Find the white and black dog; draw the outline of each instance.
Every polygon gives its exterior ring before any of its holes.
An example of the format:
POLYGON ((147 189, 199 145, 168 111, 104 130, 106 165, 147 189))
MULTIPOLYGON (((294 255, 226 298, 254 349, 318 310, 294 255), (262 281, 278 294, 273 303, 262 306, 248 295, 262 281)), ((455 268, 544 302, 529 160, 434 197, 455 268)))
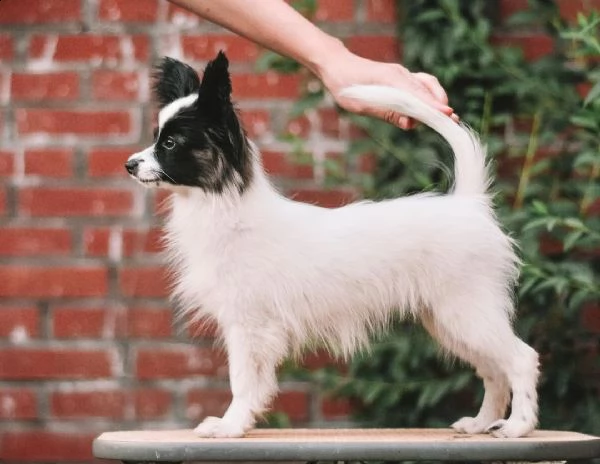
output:
POLYGON ((192 67, 166 57, 157 70, 155 92, 161 107, 154 145, 130 157, 125 166, 132 177, 145 185, 173 190, 170 213, 166 226, 167 250, 174 276, 174 294, 185 312, 195 318, 209 318, 215 320, 228 355, 232 401, 223 418, 208 417, 194 430, 201 437, 240 437, 252 427, 278 391, 276 369, 284 358, 313 343, 323 345, 344 357, 367 345, 370 334, 384 329, 395 314, 420 320, 431 335, 448 352, 473 365, 486 386, 483 403, 477 416, 463 418, 452 424, 455 430, 466 433, 489 432, 498 437, 519 437, 530 433, 537 424, 537 402, 538 354, 515 335, 510 322, 514 312, 512 293, 519 267, 512 241, 500 229, 491 206, 484 151, 475 134, 402 90, 376 86, 357 86, 346 89, 345 95, 406 114, 432 127, 448 141, 455 154, 455 185, 448 195, 423 194, 380 202, 362 202, 331 210, 292 201, 279 194, 266 178, 256 146, 246 136, 231 100, 231 84, 226 56, 221 52, 206 68, 201 80, 192 67), (504 417, 512 394, 510 417, 504 417))

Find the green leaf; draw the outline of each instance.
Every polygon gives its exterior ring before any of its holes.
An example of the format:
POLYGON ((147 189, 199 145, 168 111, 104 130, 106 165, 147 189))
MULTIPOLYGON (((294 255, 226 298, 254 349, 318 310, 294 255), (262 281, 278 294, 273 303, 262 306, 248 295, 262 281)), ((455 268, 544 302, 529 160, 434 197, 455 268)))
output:
POLYGON ((584 233, 580 231, 576 231, 570 233, 565 236, 563 243, 563 248, 565 252, 570 250, 583 235, 584 233))
POLYGON ((307 111, 316 107, 322 102, 324 95, 322 91, 318 92, 306 94, 303 98, 297 101, 293 106, 290 112, 290 117, 295 118, 303 114, 307 111))
POLYGON ((595 84, 590 90, 585 98, 584 102, 584 106, 588 105, 599 98, 600 96, 600 81, 595 83, 595 84))
POLYGON ((547 215, 549 213, 547 205, 538 200, 532 200, 532 205, 535 211, 541 214, 547 215))

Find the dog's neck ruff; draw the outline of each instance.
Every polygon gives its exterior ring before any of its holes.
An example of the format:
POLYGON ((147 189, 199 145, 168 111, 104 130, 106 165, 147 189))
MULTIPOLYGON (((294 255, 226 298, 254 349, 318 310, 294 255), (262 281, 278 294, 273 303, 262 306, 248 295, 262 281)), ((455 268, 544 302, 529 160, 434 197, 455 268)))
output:
POLYGON ((195 187, 168 187, 173 193, 173 204, 178 201, 192 205, 197 209, 202 209, 206 215, 209 210, 211 215, 224 215, 239 211, 242 207, 247 208, 251 204, 255 204, 259 207, 268 208, 269 199, 281 199, 287 201, 284 197, 279 194, 267 177, 262 165, 260 151, 252 141, 246 139, 247 155, 252 161, 252 174, 250 182, 242 192, 235 184, 228 185, 222 192, 211 192, 195 187))

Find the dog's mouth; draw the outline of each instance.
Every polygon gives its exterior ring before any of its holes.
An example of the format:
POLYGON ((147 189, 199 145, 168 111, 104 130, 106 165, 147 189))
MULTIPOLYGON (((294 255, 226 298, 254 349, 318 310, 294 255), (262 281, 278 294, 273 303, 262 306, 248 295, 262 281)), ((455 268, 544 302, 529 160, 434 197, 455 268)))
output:
POLYGON ((151 186, 159 187, 161 182, 161 179, 157 177, 149 178, 141 178, 130 174, 130 177, 136 181, 142 184, 142 185, 150 187, 151 186))

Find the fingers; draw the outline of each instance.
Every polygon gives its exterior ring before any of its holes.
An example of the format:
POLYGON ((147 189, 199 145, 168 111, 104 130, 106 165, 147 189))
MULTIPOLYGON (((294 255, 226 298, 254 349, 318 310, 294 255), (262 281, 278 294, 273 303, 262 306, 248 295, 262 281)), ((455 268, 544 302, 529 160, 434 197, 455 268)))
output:
MULTIPOLYGON (((422 73, 412 73, 400 65, 396 65, 393 69, 393 73, 388 74, 384 83, 388 81, 388 85, 395 86, 400 82, 404 82, 404 89, 412 92, 437 110, 452 118, 453 121, 458 122, 459 118, 454 113, 453 109, 448 106, 448 97, 444 89, 436 78, 430 74, 422 73)), ((417 121, 402 114, 391 110, 385 110, 368 106, 361 102, 351 99, 341 98, 334 94, 338 104, 347 110, 360 114, 379 118, 404 130, 414 129, 418 124, 417 121)))
POLYGON ((448 106, 448 98, 446 93, 444 89, 440 84, 438 80, 435 76, 429 74, 423 73, 414 73, 414 75, 434 98, 444 105, 448 106))

